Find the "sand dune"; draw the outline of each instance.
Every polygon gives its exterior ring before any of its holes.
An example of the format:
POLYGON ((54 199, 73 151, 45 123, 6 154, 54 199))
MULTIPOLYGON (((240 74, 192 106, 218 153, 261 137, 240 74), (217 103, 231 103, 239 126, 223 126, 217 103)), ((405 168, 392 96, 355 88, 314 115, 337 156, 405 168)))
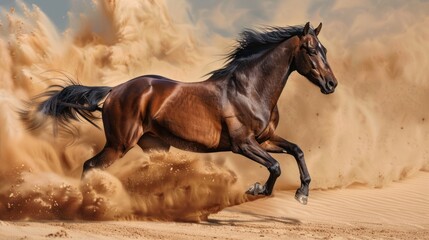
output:
POLYGON ((293 196, 293 192, 277 192, 274 197, 244 204, 231 208, 240 212, 246 212, 270 215, 279 217, 286 216, 303 222, 322 221, 327 221, 331 223, 340 223, 352 225, 362 223, 395 225, 400 228, 409 229, 424 229, 428 230, 429 224, 429 187, 427 184, 429 181, 429 172, 420 172, 409 179, 392 183, 385 187, 370 189, 363 187, 352 187, 345 189, 334 190, 330 191, 321 190, 312 192, 310 197, 311 201, 307 206, 303 206, 296 204, 291 196, 293 196))

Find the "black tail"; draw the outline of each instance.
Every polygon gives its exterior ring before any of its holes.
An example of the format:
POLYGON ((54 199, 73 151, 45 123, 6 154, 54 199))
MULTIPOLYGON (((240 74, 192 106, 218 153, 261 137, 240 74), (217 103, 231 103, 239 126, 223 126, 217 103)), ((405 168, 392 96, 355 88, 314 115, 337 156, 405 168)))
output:
POLYGON ((71 120, 79 120, 81 117, 96 127, 100 128, 92 121, 99 118, 92 113, 103 109, 99 106, 100 101, 111 91, 112 87, 88 87, 77 84, 73 84, 65 87, 57 85, 52 85, 50 90, 36 97, 37 98, 42 98, 46 97, 48 98, 38 104, 36 111, 37 116, 29 117, 28 112, 23 114, 23 118, 27 123, 28 127, 31 129, 39 128, 44 123, 43 116, 49 116, 53 117, 57 124, 66 125, 71 120), (40 115, 42 115, 42 119, 40 119, 40 115))

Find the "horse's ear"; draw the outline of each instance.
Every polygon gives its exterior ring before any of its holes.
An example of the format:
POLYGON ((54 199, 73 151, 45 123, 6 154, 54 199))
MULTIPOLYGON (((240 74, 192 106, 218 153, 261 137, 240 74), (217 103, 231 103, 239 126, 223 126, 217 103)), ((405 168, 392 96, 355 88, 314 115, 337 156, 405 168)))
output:
POLYGON ((307 22, 304 27, 303 32, 303 34, 304 36, 308 34, 310 30, 310 22, 307 22))
POLYGON ((318 27, 314 30, 316 36, 318 36, 320 32, 322 27, 322 23, 320 23, 318 27))

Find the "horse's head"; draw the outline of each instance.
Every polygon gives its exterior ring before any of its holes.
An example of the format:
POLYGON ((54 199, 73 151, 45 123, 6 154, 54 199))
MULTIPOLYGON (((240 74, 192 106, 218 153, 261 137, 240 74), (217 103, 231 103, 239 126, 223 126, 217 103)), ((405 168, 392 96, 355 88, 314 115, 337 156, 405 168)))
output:
POLYGON ((304 76, 314 84, 320 87, 322 93, 327 94, 333 93, 337 85, 337 81, 328 63, 326 54, 327 52, 326 48, 322 45, 317 37, 322 27, 322 22, 316 29, 312 30, 310 27, 310 23, 308 22, 303 29, 303 33, 300 37, 300 43, 295 56, 295 63, 296 69, 300 74, 304 76))

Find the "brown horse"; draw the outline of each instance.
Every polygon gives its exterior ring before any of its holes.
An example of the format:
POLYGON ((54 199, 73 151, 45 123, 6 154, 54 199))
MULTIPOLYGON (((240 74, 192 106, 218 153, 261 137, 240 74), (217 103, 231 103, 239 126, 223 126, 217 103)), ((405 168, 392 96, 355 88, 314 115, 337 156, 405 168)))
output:
POLYGON ((92 112, 101 111, 106 139, 105 147, 95 156, 84 163, 83 172, 93 168, 106 168, 137 144, 145 151, 152 150, 168 151, 171 146, 181 149, 198 152, 208 152, 231 151, 242 155, 266 167, 270 173, 267 182, 262 186, 257 183, 246 192, 255 195, 271 195, 275 182, 281 172, 279 164, 269 153, 286 153, 294 156, 299 168, 301 184, 294 197, 302 204, 306 204, 308 198, 310 178, 305 162, 303 152, 297 145, 277 136, 274 132, 279 122, 277 102, 290 74, 296 70, 321 89, 322 94, 333 94, 337 81, 327 61, 326 50, 317 38, 323 24, 313 30, 308 22, 305 26, 281 27, 271 27, 262 31, 246 30, 242 33, 237 46, 227 57, 227 63, 223 68, 212 72, 208 79, 202 82, 188 83, 178 82, 161 76, 149 75, 141 76, 114 87, 88 87, 76 84, 49 91, 43 95, 49 97, 38 105, 37 111, 53 118, 64 124, 69 120, 82 117, 91 123, 95 118, 92 112), (105 98, 104 105, 100 107, 100 102, 105 98))

